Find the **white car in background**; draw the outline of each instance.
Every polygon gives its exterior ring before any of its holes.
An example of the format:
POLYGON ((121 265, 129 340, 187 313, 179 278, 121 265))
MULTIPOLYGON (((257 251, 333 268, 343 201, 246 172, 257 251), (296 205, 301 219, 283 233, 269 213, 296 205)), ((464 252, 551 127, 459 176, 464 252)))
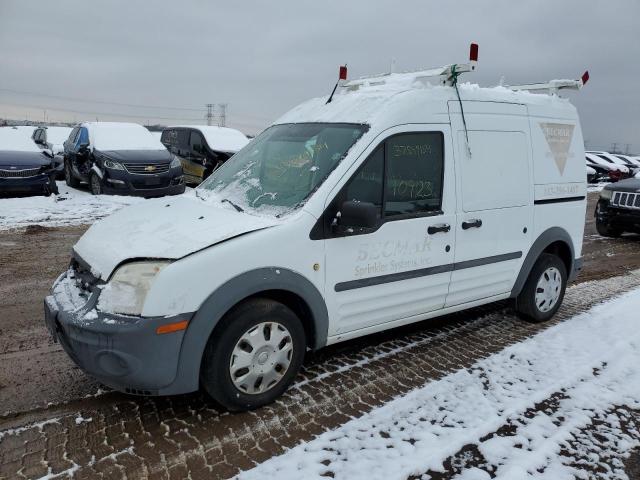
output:
POLYGON ((629 169, 627 166, 615 163, 613 161, 604 159, 598 155, 591 153, 585 153, 586 164, 594 169, 604 171, 609 178, 613 182, 629 177, 630 173, 629 169))
POLYGON ((607 162, 617 165, 626 166, 629 170, 630 176, 633 176, 637 167, 635 164, 619 157, 619 156, 606 152, 600 151, 589 151, 585 153, 588 153, 594 155, 602 159, 607 162))

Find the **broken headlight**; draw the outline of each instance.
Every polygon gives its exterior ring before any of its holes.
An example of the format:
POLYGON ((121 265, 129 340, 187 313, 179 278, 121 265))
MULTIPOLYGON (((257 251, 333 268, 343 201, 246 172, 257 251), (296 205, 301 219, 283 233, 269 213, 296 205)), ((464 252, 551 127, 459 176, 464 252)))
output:
POLYGON ((105 312, 127 315, 141 315, 146 296, 156 275, 171 262, 167 261, 139 261, 125 264, 117 269, 110 280, 103 288, 98 301, 98 309, 105 312))

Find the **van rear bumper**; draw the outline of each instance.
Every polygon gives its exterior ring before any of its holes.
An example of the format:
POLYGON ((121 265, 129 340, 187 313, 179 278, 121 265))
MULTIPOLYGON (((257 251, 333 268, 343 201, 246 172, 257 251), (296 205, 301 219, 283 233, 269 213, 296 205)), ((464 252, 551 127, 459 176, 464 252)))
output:
POLYGON ((194 314, 186 314, 169 317, 130 317, 102 312, 96 309, 98 293, 92 294, 84 306, 77 309, 57 288, 57 293, 47 296, 44 302, 45 323, 54 340, 59 342, 72 360, 85 372, 107 386, 126 393, 144 395, 165 395, 187 393, 179 384, 173 385, 178 369, 178 364, 185 330, 162 334, 157 334, 155 329, 164 325, 185 320, 189 321, 194 314))

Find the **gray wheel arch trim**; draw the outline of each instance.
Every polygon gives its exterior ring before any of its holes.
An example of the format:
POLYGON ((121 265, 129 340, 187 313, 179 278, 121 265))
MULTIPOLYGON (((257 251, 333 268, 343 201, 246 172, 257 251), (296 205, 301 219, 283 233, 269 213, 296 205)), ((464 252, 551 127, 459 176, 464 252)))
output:
POLYGON ((517 297, 521 291, 536 261, 544 250, 550 245, 555 242, 560 241, 566 244, 570 250, 571 256, 571 262, 570 267, 567 272, 570 281, 574 271, 573 267, 576 262, 575 253, 575 249, 571 237, 567 231, 560 227, 552 227, 540 234, 531 246, 522 266, 511 292, 511 298, 517 297))
POLYGON ((182 343, 177 374, 171 390, 192 391, 199 389, 199 376, 202 356, 208 340, 215 327, 225 314, 235 305, 246 298, 266 290, 283 290, 298 295, 306 302, 312 315, 311 319, 315 332, 315 341, 311 348, 317 349, 326 345, 328 330, 328 312, 324 298, 315 286, 306 278, 300 274, 284 268, 268 267, 246 272, 231 279, 213 292, 203 303, 190 321, 182 343))

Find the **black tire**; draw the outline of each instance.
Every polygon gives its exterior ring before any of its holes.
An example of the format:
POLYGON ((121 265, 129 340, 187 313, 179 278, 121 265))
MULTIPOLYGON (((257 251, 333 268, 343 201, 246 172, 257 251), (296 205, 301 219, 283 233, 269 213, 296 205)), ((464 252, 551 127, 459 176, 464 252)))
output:
POLYGON ((596 229, 599 235, 606 237, 617 238, 621 236, 623 232, 622 230, 615 228, 608 224, 596 220, 596 229))
POLYGON ((64 175, 65 181, 67 185, 68 186, 72 188, 76 188, 79 186, 80 182, 77 178, 75 178, 71 169, 71 166, 68 160, 64 160, 64 175))
POLYGON ((50 181, 49 186, 48 186, 46 195, 48 196, 52 194, 57 195, 59 194, 59 191, 56 182, 55 178, 55 174, 52 174, 51 178, 50 176, 50 181))
POLYGON ((516 312, 525 320, 536 323, 546 321, 553 317, 562 304, 566 288, 567 280, 567 271, 564 263, 557 255, 546 253, 542 253, 534 265, 529 275, 522 290, 516 299, 516 312), (536 297, 539 282, 545 274, 550 268, 555 268, 560 275, 560 284, 555 291, 559 294, 551 309, 545 310, 540 308, 536 301, 536 297))
POLYGON ((203 357, 200 375, 201 385, 213 400, 230 411, 242 411, 251 410, 271 403, 285 391, 294 379, 302 364, 306 349, 305 332, 300 320, 293 311, 281 303, 266 298, 255 298, 246 301, 235 307, 223 318, 209 339, 203 357), (234 349, 242 337, 253 328, 264 322, 277 322, 288 330, 293 347, 288 368, 274 386, 261 393, 247 393, 236 387, 231 377, 230 366, 234 349))
POLYGON ((102 182, 99 176, 94 172, 92 172, 89 177, 89 184, 91 192, 94 195, 99 195, 103 193, 102 186, 102 182))

